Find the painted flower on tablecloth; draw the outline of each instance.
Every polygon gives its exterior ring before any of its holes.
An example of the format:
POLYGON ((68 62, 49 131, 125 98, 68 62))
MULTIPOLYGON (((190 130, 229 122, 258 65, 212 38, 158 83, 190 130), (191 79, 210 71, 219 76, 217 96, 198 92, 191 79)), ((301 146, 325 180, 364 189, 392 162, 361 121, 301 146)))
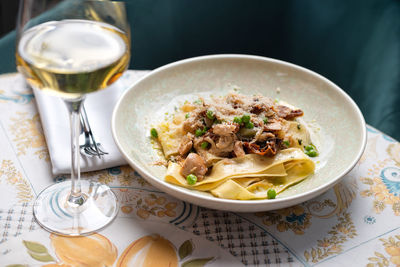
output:
POLYGON ((373 177, 360 177, 361 182, 369 187, 369 189, 361 191, 360 195, 364 197, 374 197, 373 208, 375 212, 379 214, 385 209, 387 205, 391 205, 393 211, 396 216, 400 216, 400 169, 396 167, 385 167, 389 161, 385 160, 373 165, 371 169, 368 170, 368 174, 373 177))
POLYGON ((290 223, 295 223, 303 225, 305 221, 306 217, 306 213, 302 212, 303 213, 295 214, 297 213, 292 213, 287 216, 286 217, 286 221, 288 221, 290 223))
POLYGON ((162 194, 157 192, 153 193, 150 193, 144 190, 140 190, 127 188, 114 189, 120 202, 121 210, 123 214, 132 216, 134 214, 142 219, 147 219, 152 216, 158 217, 160 218, 165 217, 169 217, 171 218, 177 215, 176 209, 178 205, 177 201, 171 197, 163 193, 162 194))
POLYGON ((396 266, 400 266, 400 247, 396 246, 389 246, 391 247, 386 247, 386 252, 391 256, 390 261, 394 264, 396 264, 396 266))
POLYGON ((45 139, 41 125, 39 114, 35 114, 31 119, 27 112, 17 112, 18 118, 10 118, 14 123, 10 127, 10 131, 14 134, 13 140, 16 144, 18 155, 26 155, 27 151, 31 149, 35 150, 35 154, 41 159, 48 161, 50 160, 45 139))
POLYGON ((392 167, 388 167, 384 169, 383 169, 380 176, 381 177, 383 182, 386 186, 390 193, 396 196, 400 196, 400 169, 398 168, 392 167))
POLYGON ((33 192, 31 187, 28 181, 24 177, 21 172, 17 170, 14 163, 10 160, 2 160, 0 167, 0 183, 3 179, 10 185, 14 186, 17 192, 16 198, 18 199, 20 203, 29 202, 34 198, 33 192))
MULTIPOLYGON (((41 267, 86 267, 103 267, 112 266, 116 261, 118 254, 116 246, 104 236, 96 233, 88 236, 68 237, 51 234, 49 236, 51 243, 53 253, 49 253, 48 249, 43 245, 37 242, 24 240, 23 244, 27 250, 27 252, 35 261, 47 263, 41 267), (52 257, 55 253, 56 258, 52 257)), ((16 266, 22 266, 17 264, 16 264, 16 266)))
POLYGON ((178 203, 174 202, 167 201, 166 197, 162 196, 158 196, 154 194, 150 194, 144 198, 144 201, 141 199, 136 202, 136 206, 137 210, 136 214, 143 219, 147 219, 151 215, 156 216, 160 218, 166 216, 171 217, 175 217, 176 213, 175 209, 178 203))
POLYGON ((119 258, 116 267, 129 267, 133 266, 150 267, 166 267, 191 266, 202 267, 214 259, 214 257, 189 259, 179 265, 181 261, 189 257, 193 252, 195 248, 191 240, 187 240, 181 244, 177 252, 174 245, 168 240, 158 234, 152 234, 140 238, 130 244, 124 251, 119 258))
POLYGON ((304 234, 304 230, 308 228, 311 224, 310 222, 311 216, 312 215, 306 212, 305 211, 304 207, 299 205, 283 209, 277 211, 278 214, 282 215, 282 219, 277 225, 277 229, 282 232, 286 231, 290 229, 296 234, 300 235, 304 234))
POLYGON ((376 223, 376 221, 375 217, 371 216, 368 216, 368 215, 364 217, 364 222, 368 224, 372 224, 376 223))
POLYGON ((51 243, 59 260, 64 264, 68 264, 72 266, 86 266, 97 267, 112 266, 116 260, 118 255, 117 248, 109 239, 97 233, 88 236, 70 237, 61 236, 52 234, 50 235, 51 243))
POLYGON ((304 207, 300 205, 295 206, 291 207, 271 212, 256 213, 256 216, 263 217, 263 223, 268 226, 276 224, 278 231, 284 232, 290 229, 296 234, 300 235, 304 234, 305 229, 307 229, 311 224, 310 220, 312 216, 311 214, 305 211, 304 207))
POLYGON ((341 253, 343 249, 342 245, 350 239, 354 238, 357 234, 355 226, 351 218, 349 213, 345 212, 337 214, 338 223, 334 226, 331 229, 325 237, 317 241, 317 245, 311 248, 311 250, 304 250, 304 256, 306 261, 310 261, 316 263, 326 258, 335 254, 341 253))
POLYGON ((384 255, 384 254, 383 250, 382 253, 375 251, 374 254, 376 256, 370 257, 367 259, 371 262, 366 266, 368 267, 381 266, 389 266, 389 262, 390 262, 395 265, 395 266, 400 267, 400 235, 396 235, 395 237, 391 236, 387 239, 383 238, 378 239, 383 243, 384 248, 385 246, 385 252, 390 256, 384 255))
POLYGON ((160 218, 165 217, 171 217, 171 218, 176 216, 176 212, 175 210, 178 205, 176 201, 170 199, 169 197, 161 196, 151 193, 146 195, 139 193, 136 191, 131 191, 128 189, 121 189, 116 193, 121 196, 119 197, 121 200, 121 211, 126 214, 129 214, 136 210, 136 215, 142 219, 146 220, 151 216, 155 216, 160 218))
POLYGON ((172 243, 168 240, 164 238, 157 234, 145 236, 131 243, 124 251, 119 258, 116 266, 119 267, 137 266, 150 267, 160 267, 164 266, 169 267, 178 267, 178 257, 175 249, 172 243))
POLYGON ((318 246, 322 248, 326 248, 330 246, 331 246, 331 240, 330 240, 326 238, 321 239, 323 240, 318 240, 317 243, 318 246))

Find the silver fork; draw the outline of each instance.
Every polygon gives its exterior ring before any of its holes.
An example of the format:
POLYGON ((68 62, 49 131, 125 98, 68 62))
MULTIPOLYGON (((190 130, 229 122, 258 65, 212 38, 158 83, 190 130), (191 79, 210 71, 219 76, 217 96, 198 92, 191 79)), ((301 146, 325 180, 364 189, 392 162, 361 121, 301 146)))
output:
POLYGON ((80 153, 89 156, 98 156, 100 159, 102 155, 108 154, 109 153, 105 152, 100 143, 97 143, 95 139, 89 123, 86 111, 84 105, 82 105, 81 116, 80 115, 81 129, 81 133, 79 138, 80 144, 80 153))

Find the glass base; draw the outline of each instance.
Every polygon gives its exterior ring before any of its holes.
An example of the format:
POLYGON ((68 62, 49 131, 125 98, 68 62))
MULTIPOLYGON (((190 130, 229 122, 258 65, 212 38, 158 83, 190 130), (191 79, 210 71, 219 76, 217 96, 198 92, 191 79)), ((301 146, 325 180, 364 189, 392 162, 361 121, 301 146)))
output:
POLYGON ((82 205, 70 204, 67 200, 70 195, 71 185, 71 181, 66 181, 49 186, 41 192, 34 203, 33 212, 37 222, 48 231, 61 235, 76 236, 89 234, 99 230, 111 223, 118 213, 118 203, 115 195, 108 186, 94 181, 81 180, 81 190, 85 197, 85 201, 82 205))

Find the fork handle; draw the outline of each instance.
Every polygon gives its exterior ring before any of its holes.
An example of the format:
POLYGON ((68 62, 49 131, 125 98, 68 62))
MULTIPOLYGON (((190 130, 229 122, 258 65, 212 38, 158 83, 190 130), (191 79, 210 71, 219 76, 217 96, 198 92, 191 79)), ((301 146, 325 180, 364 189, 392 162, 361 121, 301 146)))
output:
POLYGON ((81 112, 84 128, 84 130, 89 136, 92 141, 95 148, 96 153, 99 158, 101 158, 101 155, 95 139, 91 130, 90 123, 89 125, 87 114, 84 106, 83 104, 81 108, 81 112))
POLYGON ((89 133, 91 132, 90 124, 89 124, 87 115, 84 105, 82 105, 81 110, 81 116, 82 124, 84 132, 89 133))

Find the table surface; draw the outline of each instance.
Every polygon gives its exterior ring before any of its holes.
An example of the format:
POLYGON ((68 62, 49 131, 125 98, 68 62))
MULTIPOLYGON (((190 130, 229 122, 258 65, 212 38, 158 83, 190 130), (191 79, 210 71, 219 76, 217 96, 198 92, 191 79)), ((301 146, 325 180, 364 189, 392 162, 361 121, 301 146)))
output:
POLYGON ((91 236, 72 238, 56 236, 44 231, 35 223, 32 213, 32 204, 38 192, 50 184, 67 179, 65 175, 53 177, 47 148, 33 94, 17 85, 22 78, 19 74, 0 75, 0 261, 1 265, 30 266, 129 266, 152 266, 153 260, 159 260, 167 266, 240 266, 244 265, 299 266, 336 266, 340 264, 358 266, 400 266, 400 145, 397 141, 369 126, 366 151, 353 170, 339 183, 325 193, 314 199, 286 209, 259 213, 239 213, 211 210, 181 201, 154 188, 136 172, 127 165, 83 174, 83 178, 96 179, 112 187, 120 202, 120 211, 116 220, 108 227, 91 236))

